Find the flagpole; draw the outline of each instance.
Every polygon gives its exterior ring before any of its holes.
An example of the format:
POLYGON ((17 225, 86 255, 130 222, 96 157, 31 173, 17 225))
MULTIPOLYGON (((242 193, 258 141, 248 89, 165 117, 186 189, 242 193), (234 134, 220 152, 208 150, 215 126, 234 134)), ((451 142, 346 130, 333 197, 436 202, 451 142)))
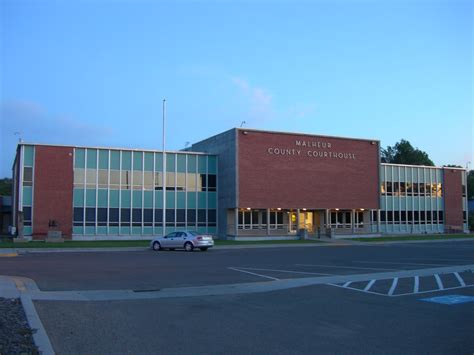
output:
POLYGON ((163 160, 162 164, 163 170, 162 176, 163 194, 163 212, 162 216, 163 230, 163 236, 166 235, 166 162, 165 141, 165 117, 166 99, 163 99, 162 117, 163 121, 162 138, 163 147, 162 148, 162 154, 163 160))

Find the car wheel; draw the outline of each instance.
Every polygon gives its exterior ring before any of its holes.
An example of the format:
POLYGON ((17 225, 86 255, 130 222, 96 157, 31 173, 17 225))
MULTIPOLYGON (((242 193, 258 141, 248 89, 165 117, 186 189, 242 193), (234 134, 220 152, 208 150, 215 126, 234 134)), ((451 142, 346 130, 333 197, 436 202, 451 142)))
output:
POLYGON ((208 249, 208 247, 201 247, 200 250, 203 251, 207 251, 208 249))
POLYGON ((154 242, 152 246, 152 247, 154 251, 158 251, 161 250, 161 246, 159 242, 154 242))
POLYGON ((193 251, 194 247, 192 243, 190 242, 186 242, 184 246, 185 251, 189 252, 193 251))

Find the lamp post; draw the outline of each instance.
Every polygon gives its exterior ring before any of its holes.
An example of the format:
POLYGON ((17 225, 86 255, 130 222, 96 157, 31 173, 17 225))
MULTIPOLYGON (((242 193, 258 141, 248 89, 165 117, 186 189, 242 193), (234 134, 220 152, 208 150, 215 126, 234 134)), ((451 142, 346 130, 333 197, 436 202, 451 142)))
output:
POLYGON ((162 175, 163 197, 163 211, 162 215, 163 231, 163 236, 166 235, 166 163, 165 140, 165 117, 166 99, 163 99, 162 118, 163 122, 162 137, 162 141, 163 145, 162 150, 162 159, 163 157, 162 165, 163 171, 162 175))

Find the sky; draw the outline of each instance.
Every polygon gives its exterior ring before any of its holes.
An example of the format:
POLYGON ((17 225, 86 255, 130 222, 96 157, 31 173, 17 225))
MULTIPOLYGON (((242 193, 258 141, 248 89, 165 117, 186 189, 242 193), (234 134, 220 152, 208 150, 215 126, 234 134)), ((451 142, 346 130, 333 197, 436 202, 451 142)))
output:
POLYGON ((18 139, 31 143, 154 149, 162 149, 162 101, 166 99, 166 149, 179 150, 190 144, 235 127, 381 140, 382 148, 404 139, 427 153, 436 165, 455 164, 473 167, 473 2, 469 0, 383 0, 287 1, 281 0, 229 1, 138 1, 88 0, 50 1, 0 0, 0 177, 10 177, 18 139))

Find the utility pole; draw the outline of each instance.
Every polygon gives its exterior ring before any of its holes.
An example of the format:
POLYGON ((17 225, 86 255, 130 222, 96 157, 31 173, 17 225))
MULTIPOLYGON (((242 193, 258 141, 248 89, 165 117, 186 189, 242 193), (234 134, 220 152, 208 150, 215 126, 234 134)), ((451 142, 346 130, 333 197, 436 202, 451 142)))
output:
POLYGON ((163 211, 162 215, 163 231, 163 236, 166 235, 166 162, 165 141, 165 117, 166 99, 163 99, 162 118, 163 122, 162 137, 162 141, 163 145, 162 150, 162 154, 163 160, 162 165, 163 171, 162 175, 163 197, 163 211))

